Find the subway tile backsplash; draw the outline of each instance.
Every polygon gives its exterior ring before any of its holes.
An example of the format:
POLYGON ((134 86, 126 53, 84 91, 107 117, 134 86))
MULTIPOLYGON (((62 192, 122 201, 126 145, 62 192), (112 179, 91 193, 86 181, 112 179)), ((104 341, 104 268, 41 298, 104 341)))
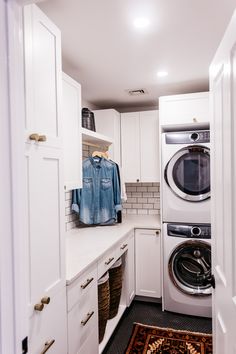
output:
POLYGON ((160 214, 160 187, 159 183, 126 183, 127 202, 123 203, 123 214, 149 215, 160 214))

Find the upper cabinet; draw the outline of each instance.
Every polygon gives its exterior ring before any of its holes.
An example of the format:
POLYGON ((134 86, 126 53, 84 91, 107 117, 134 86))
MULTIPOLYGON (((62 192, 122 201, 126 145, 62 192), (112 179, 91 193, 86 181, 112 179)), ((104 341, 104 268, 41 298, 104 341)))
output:
POLYGON ((64 189, 67 190, 77 189, 82 187, 82 147, 81 124, 81 85, 67 75, 63 73, 62 88, 62 103, 63 137, 63 144, 64 166, 64 189))
POLYGON ((25 123, 26 133, 26 142, 31 134, 36 134, 44 140, 44 146, 55 147, 60 147, 62 142, 61 139, 62 135, 61 116, 61 36, 60 31, 37 6, 27 6, 24 10, 24 20, 25 58, 25 76, 26 98, 26 119, 25 123))
POLYGON ((209 92, 201 92, 199 93, 185 94, 181 95, 165 96, 159 98, 160 126, 173 126, 186 125, 190 127, 198 125, 209 124, 210 117, 209 110, 209 92))
POLYGON ((157 110, 150 111, 126 113, 121 114, 121 140, 122 162, 122 166, 125 182, 160 182, 159 169, 159 135, 158 112, 157 110))
POLYGON ((112 159, 117 163, 120 165, 121 156, 120 155, 120 113, 113 109, 106 109, 104 110, 94 110, 96 132, 99 133, 103 134, 110 137, 111 138, 113 143, 109 146, 109 154, 112 159))

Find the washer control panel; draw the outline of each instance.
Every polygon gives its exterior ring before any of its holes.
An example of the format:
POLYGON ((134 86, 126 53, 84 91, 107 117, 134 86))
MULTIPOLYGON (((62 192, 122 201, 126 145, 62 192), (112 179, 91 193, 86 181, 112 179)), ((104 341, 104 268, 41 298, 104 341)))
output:
POLYGON ((208 130, 200 130, 198 131, 191 131, 175 132, 171 132, 165 133, 165 139, 167 144, 187 144, 192 143, 190 144, 199 143, 209 143, 210 141, 210 131, 208 130))
POLYGON ((206 239, 210 239, 211 237, 211 225, 209 224, 167 224, 167 234, 168 236, 185 238, 206 239))

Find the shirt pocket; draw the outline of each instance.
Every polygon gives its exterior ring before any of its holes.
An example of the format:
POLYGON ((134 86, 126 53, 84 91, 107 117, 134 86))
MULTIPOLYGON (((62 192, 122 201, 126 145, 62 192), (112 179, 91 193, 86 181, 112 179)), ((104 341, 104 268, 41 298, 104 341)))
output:
POLYGON ((112 183, 111 178, 102 178, 101 181, 101 187, 103 190, 107 190, 111 188, 112 187, 112 183))
POLYGON ((92 178, 83 178, 83 188, 86 189, 91 189, 92 187, 92 178))

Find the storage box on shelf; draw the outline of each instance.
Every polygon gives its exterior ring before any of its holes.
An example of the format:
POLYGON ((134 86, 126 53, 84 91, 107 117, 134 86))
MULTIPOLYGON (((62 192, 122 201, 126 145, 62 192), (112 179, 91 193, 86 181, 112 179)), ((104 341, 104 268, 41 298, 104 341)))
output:
POLYGON ((157 109, 152 111, 126 113, 121 113, 121 139, 122 165, 123 173, 125 182, 160 182, 159 169, 159 134, 158 113, 157 109))
POLYGON ((209 123, 210 118, 209 107, 209 92, 201 92, 199 93, 195 93, 179 95, 165 96, 159 98, 159 104, 160 124, 164 129, 168 130, 194 129, 205 128, 209 123))

